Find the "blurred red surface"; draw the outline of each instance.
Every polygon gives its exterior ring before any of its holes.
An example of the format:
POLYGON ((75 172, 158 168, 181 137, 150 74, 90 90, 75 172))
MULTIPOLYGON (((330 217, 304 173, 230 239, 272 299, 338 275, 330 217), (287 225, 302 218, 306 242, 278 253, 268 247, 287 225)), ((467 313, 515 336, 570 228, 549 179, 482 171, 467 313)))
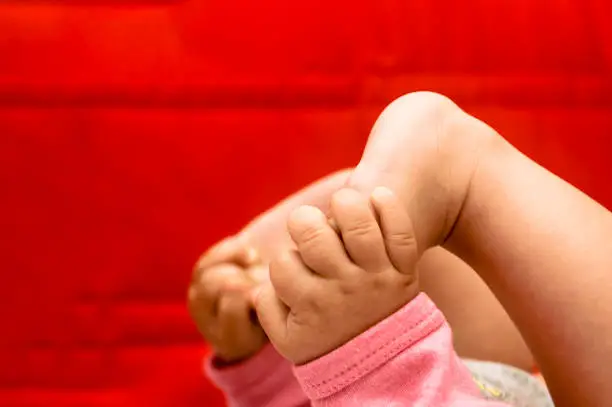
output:
POLYGON ((489 122, 523 150, 606 205, 612 208, 612 188, 607 180, 612 168, 612 27, 607 23, 612 7, 605 1, 514 0, 445 2, 418 0, 284 2, 277 0, 119 0, 13 1, 0 4, 0 256, 3 270, 0 285, 0 406, 221 406, 223 398, 201 375, 201 359, 205 349, 186 313, 183 297, 192 264, 202 250, 303 184, 334 170, 357 162, 373 120, 386 103, 405 92, 426 89, 444 92, 472 113, 489 122))

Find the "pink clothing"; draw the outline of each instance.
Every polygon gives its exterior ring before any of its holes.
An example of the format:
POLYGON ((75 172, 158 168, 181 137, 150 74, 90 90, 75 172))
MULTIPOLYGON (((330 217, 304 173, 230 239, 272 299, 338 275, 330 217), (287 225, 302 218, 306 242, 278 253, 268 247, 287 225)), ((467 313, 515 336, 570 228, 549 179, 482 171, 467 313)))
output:
POLYGON ((466 406, 499 407, 507 405, 483 399, 469 372, 454 351, 451 331, 443 315, 425 294, 421 294, 397 312, 339 348, 320 358, 305 365, 294 367, 292 372, 291 365, 269 346, 243 364, 223 369, 214 368, 210 361, 207 365, 207 372, 212 381, 225 392, 230 407, 296 407, 300 406, 353 407, 411 406, 434 407, 466 406))
POLYGON ((224 392, 229 407, 306 407, 311 405, 310 401, 303 392, 293 373, 291 364, 279 354, 275 350, 270 343, 257 354, 241 364, 217 369, 209 358, 206 364, 206 372, 211 381, 224 392))

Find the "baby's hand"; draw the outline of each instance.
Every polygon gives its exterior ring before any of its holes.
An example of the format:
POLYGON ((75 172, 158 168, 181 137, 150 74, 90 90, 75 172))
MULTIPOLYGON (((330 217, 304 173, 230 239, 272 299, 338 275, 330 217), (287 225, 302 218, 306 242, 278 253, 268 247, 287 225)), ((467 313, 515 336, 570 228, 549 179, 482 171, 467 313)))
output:
POLYGON ((323 213, 314 207, 304 206, 294 210, 288 222, 289 233, 297 246, 297 251, 288 251, 270 264, 270 284, 263 285, 253 297, 260 321, 268 336, 279 352, 295 364, 303 364, 324 355, 337 348, 401 308, 418 294, 418 280, 415 266, 418 259, 417 249, 410 219, 401 203, 388 188, 376 188, 370 200, 352 189, 344 189, 335 193, 331 201, 332 226, 323 213))
POLYGON ((195 266, 192 280, 188 293, 188 308, 197 328, 211 346, 216 357, 226 363, 238 362, 256 353, 267 341, 267 337, 256 320, 250 298, 250 292, 258 283, 256 273, 261 269, 256 252, 245 243, 242 238, 233 237, 223 241, 204 254, 195 266))

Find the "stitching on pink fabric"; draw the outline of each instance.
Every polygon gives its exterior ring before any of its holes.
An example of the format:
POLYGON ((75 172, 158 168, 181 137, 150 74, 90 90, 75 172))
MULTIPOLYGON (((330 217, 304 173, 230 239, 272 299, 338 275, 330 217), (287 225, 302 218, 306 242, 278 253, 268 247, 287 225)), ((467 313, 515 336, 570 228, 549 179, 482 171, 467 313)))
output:
POLYGON ((369 373, 399 353, 402 349, 415 344, 437 329, 444 323, 444 319, 438 315, 439 311, 436 311, 427 318, 417 321, 406 330, 410 331, 420 325, 424 325, 430 323, 426 330, 420 333, 419 337, 413 340, 408 344, 402 342, 397 344, 397 342, 404 339, 407 333, 395 337, 390 341, 382 345, 345 368, 331 377, 319 382, 306 384, 306 391, 313 391, 318 393, 318 398, 326 397, 346 387, 357 379, 369 373), (362 365, 373 357, 378 355, 382 352, 385 352, 381 362, 373 365, 364 372, 354 373, 342 380, 341 383, 321 389, 329 383, 361 367, 362 365), (435 323, 437 319, 438 323, 435 323))

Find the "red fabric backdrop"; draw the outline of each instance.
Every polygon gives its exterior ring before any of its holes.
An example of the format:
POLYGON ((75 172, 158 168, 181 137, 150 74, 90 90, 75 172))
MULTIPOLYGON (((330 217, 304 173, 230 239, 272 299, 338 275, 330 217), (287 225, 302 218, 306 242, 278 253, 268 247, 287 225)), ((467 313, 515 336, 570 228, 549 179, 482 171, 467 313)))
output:
POLYGON ((516 0, 443 2, 426 0, 301 1, 259 0, 96 0, 12 1, 0 4, 0 257, 3 263, 0 284, 0 406, 221 406, 222 398, 201 376, 202 343, 191 324, 184 306, 184 294, 192 263, 202 250, 306 182, 357 161, 374 118, 385 104, 405 92, 421 89, 441 90, 476 115, 490 122, 524 150, 611 208, 612 188, 607 180, 612 168, 612 27, 607 23, 612 9, 605 1, 516 0))

